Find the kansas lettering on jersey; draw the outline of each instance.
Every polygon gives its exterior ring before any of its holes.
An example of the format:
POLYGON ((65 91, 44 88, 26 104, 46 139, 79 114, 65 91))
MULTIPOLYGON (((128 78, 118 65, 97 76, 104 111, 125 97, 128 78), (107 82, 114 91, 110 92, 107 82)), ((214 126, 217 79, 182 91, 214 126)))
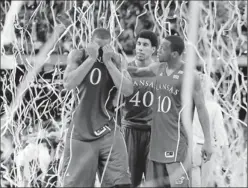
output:
MULTIPOLYGON (((130 74, 132 77, 133 81, 134 91, 132 95, 128 97, 124 98, 125 102, 125 107, 124 105, 123 111, 122 126, 126 127, 130 127, 140 129, 150 130, 150 126, 152 118, 152 110, 151 108, 153 104, 154 96, 153 92, 154 86, 154 80, 156 79, 155 74, 153 77, 150 75, 139 77, 135 75, 130 72, 130 74)), ((132 66, 136 66, 134 61, 129 64, 132 66)))
MULTIPOLYGON (((181 116, 183 109, 181 97, 182 83, 184 72, 184 66, 182 65, 180 69, 177 70, 169 76, 165 75, 161 75, 157 76, 156 83, 154 106, 154 113, 151 134, 150 152, 149 157, 151 160, 163 163, 180 162, 184 161, 187 154, 188 142, 186 132, 184 127, 181 122, 181 116)), ((193 108, 194 110, 194 103, 193 108)))
MULTIPOLYGON (((74 128, 72 136, 73 138, 81 140, 88 140, 86 141, 94 140, 108 133, 112 129, 114 128, 113 118, 114 114, 113 99, 116 94, 117 90, 111 77, 106 67, 102 61, 101 55, 97 60, 91 69, 82 82, 77 88, 74 92, 76 101, 75 102, 75 109, 73 113, 73 119, 72 123, 74 128)), ((83 63, 87 58, 87 54, 83 49, 83 55, 81 63, 83 63)), ((71 128, 69 132, 73 129, 71 128)))

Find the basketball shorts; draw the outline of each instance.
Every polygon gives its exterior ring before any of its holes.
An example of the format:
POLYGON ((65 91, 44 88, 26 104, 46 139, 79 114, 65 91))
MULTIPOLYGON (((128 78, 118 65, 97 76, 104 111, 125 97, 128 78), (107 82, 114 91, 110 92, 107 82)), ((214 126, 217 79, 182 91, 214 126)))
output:
POLYGON ((140 185, 142 180, 143 175, 143 173, 146 178, 146 172, 148 161, 148 155, 149 151, 150 139, 151 131, 149 130, 144 130, 133 128, 127 127, 123 127, 123 131, 125 140, 126 142, 128 154, 129 166, 131 174, 131 178, 132 186, 135 187, 140 185))
POLYGON ((183 166, 183 164, 178 162, 172 163, 161 163, 149 160, 148 164, 147 175, 147 181, 152 181, 152 187, 190 187, 190 180, 188 174, 183 166))
POLYGON ((98 139, 98 140, 89 142, 72 139, 67 139, 65 145, 62 167, 63 187, 93 187, 95 182, 96 173, 99 172, 99 180, 103 176, 102 187, 112 187, 116 185, 122 185, 131 184, 129 171, 128 166, 128 158, 127 151, 124 139, 122 134, 119 128, 117 128, 115 138, 114 135, 114 131, 113 131, 98 139), (107 162, 108 157, 110 153, 111 146, 113 146, 112 150, 107 166, 105 173, 103 174, 104 168, 107 162))

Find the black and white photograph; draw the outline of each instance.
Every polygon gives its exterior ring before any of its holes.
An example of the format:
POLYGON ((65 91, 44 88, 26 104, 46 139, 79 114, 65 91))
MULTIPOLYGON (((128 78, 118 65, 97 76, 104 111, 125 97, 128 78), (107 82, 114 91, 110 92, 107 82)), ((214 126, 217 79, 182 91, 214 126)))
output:
POLYGON ((53 188, 58 187, 103 187, 120 188, 153 187, 247 187, 247 98, 247 69, 247 36, 247 0, 85 0, 2 0, 0 4, 1 36, 0 93, 1 147, 0 186, 8 188, 25 187, 53 188))

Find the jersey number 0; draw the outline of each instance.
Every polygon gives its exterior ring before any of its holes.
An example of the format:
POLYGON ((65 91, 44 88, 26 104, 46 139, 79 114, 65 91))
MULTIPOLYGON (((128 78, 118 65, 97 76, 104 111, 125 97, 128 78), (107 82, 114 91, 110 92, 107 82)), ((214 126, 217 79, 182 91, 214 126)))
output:
POLYGON ((101 70, 98 68, 94 68, 91 72, 90 76, 90 80, 91 84, 96 85, 100 82, 101 78, 101 70), (94 80, 94 75, 97 74, 97 78, 98 79, 94 80))

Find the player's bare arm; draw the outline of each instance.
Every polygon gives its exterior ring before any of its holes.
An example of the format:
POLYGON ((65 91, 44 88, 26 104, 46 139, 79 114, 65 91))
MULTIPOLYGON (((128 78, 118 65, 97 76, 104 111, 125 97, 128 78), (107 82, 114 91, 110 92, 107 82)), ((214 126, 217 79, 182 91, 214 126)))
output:
POLYGON ((126 65, 125 61, 122 61, 120 55, 115 54, 111 46, 109 45, 107 45, 103 47, 103 61, 105 64, 111 76, 114 83, 118 90, 120 89, 121 93, 125 96, 128 96, 132 94, 133 92, 133 85, 131 76, 129 74, 126 69, 126 65), (123 79, 122 77, 123 75, 123 79), (122 85, 121 83, 122 81, 122 85))
POLYGON ((83 50, 72 50, 68 56, 67 61, 67 66, 64 75, 64 87, 69 90, 73 89, 76 87, 83 81, 85 77, 92 67, 97 58, 98 52, 96 49, 98 49, 98 48, 97 44, 93 43, 91 45, 90 43, 86 49, 85 48, 86 53, 83 50), (89 55, 88 56, 88 58, 79 66, 81 60, 84 59, 85 54, 89 55))
POLYGON ((149 66, 145 67, 139 67, 129 66, 127 69, 130 73, 136 76, 154 76, 158 74, 159 73, 159 69, 162 65, 162 63, 161 63, 153 62, 155 63, 151 63, 149 66))
POLYGON ((206 155, 206 161, 209 161, 212 153, 212 148, 210 130, 210 126, 209 115, 206 107, 205 104, 204 94, 202 89, 201 86, 199 77, 195 73, 195 80, 193 94, 193 99, 198 112, 200 124, 201 124, 205 140, 204 144, 202 148, 202 154, 203 156, 206 155))

